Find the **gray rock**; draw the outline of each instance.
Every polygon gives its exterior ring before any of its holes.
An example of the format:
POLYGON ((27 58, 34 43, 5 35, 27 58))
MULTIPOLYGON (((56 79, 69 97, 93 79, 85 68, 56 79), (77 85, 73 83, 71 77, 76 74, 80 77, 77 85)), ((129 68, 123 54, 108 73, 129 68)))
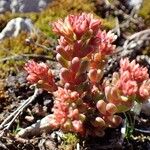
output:
POLYGON ((47 7, 47 5, 53 0, 0 0, 0 13, 3 13, 7 11, 18 12, 38 12, 42 10, 47 7))
POLYGON ((36 30, 32 23, 31 19, 25 18, 27 19, 24 19, 19 17, 14 19, 13 19, 9 21, 5 28, 4 28, 0 34, 0 40, 2 40, 7 37, 14 37, 18 36, 18 34, 22 31, 30 32, 34 32, 36 30))
POLYGON ((144 1, 142 0, 129 0, 129 5, 133 6, 134 7, 138 5, 142 5, 140 4, 144 1))
POLYGON ((3 13, 7 11, 10 11, 10 8, 11 0, 0 0, 0 13, 3 13))
POLYGON ((143 0, 128 0, 129 2, 130 7, 136 9, 134 10, 139 10, 140 6, 141 7, 143 0))

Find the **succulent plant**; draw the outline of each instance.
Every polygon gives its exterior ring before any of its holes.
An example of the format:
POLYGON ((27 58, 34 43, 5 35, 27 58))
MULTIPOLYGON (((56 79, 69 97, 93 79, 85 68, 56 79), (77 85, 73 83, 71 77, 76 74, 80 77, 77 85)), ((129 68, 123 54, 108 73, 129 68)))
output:
POLYGON ((101 28, 101 21, 93 16, 92 14, 80 13, 82 14, 69 15, 63 20, 61 19, 54 23, 53 24, 53 31, 60 36, 56 50, 57 53, 56 58, 62 66, 60 73, 60 83, 55 83, 54 75, 45 63, 37 63, 32 60, 25 65, 25 68, 28 73, 28 81, 32 84, 36 84, 54 95, 54 104, 50 120, 51 127, 55 129, 60 129, 65 132, 73 132, 78 133, 81 135, 103 136, 105 128, 110 127, 115 128, 122 122, 122 118, 117 114, 120 112, 125 112, 133 107, 134 101, 137 101, 141 103, 145 100, 150 97, 150 88, 149 83, 150 81, 147 68, 142 67, 133 60, 131 63, 128 58, 122 59, 120 62, 120 71, 113 73, 112 79, 103 79, 103 71, 104 67, 107 63, 109 57, 115 50, 115 46, 113 43, 117 36, 109 32, 103 31, 101 28))

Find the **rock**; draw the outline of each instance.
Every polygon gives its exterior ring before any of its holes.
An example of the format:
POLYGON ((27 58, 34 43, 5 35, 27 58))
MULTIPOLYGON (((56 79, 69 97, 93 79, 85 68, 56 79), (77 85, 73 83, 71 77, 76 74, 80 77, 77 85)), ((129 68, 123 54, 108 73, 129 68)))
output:
POLYGON ((53 115, 51 114, 46 116, 42 119, 40 120, 39 120, 35 123, 30 126, 26 127, 28 128, 22 129, 17 133, 16 137, 20 137, 25 138, 33 136, 36 136, 42 134, 44 132, 49 132, 53 130, 53 125, 52 127, 53 121, 53 115))
POLYGON ((143 1, 144 0, 129 0, 129 5, 133 7, 141 6, 141 5, 143 1))
POLYGON ((121 9, 124 11, 126 12, 124 13, 129 13, 130 14, 132 10, 132 15, 133 15, 138 12, 138 11, 140 8, 142 4, 143 0, 117 0, 119 1, 118 6, 120 7, 121 5, 121 9))
POLYGON ((0 0, 0 13, 4 13, 6 11, 10 11, 10 6, 11 0, 0 0))
POLYGON ((135 11, 136 14, 136 10, 137 12, 140 8, 142 4, 143 0, 127 0, 130 2, 128 2, 130 9, 134 9, 132 10, 135 11))
POLYGON ((0 36, 0 40, 2 40, 7 37, 15 37, 22 31, 31 32, 35 31, 35 29, 32 23, 31 19, 25 18, 26 19, 22 18, 18 17, 19 18, 15 18, 9 21, 5 28, 1 31, 0 36))
POLYGON ((14 12, 38 12, 45 8, 50 1, 51 0, 13 0, 10 7, 13 13, 14 12))
POLYGON ((0 13, 3 13, 7 11, 18 12, 38 12, 42 10, 47 7, 48 3, 49 3, 53 0, 0 0, 0 13))

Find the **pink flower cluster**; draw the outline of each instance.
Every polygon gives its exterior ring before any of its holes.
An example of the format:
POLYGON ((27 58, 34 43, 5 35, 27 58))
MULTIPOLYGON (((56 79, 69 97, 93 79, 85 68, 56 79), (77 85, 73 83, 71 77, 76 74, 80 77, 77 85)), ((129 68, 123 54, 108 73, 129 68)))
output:
POLYGON ((61 36, 65 36, 63 37, 69 40, 70 37, 71 41, 73 38, 78 39, 79 39, 85 34, 88 32, 93 32, 93 33, 97 32, 97 31, 99 28, 101 23, 99 19, 95 19, 93 16, 93 14, 89 14, 83 13, 80 15, 71 15, 67 16, 64 20, 59 20, 53 24, 53 31, 60 35, 61 36))
POLYGON ((63 20, 59 20, 53 24, 53 31, 59 35, 60 35, 59 44, 56 48, 57 52, 56 59, 63 66, 60 70, 60 80, 56 85, 52 72, 45 63, 37 63, 33 61, 29 61, 24 67, 28 74, 27 80, 32 84, 36 84, 40 87, 50 92, 54 95, 54 105, 52 109, 53 114, 50 117, 50 126, 55 129, 60 129, 65 132, 75 132, 84 135, 92 135, 103 136, 105 128, 110 127, 117 127, 122 122, 122 118, 115 113, 124 112, 131 109, 135 100, 140 99, 140 103, 150 97, 150 80, 147 68, 142 67, 134 61, 130 62, 128 58, 122 59, 120 62, 120 69, 118 73, 113 73, 112 78, 103 80, 103 69, 107 62, 109 55, 115 50, 115 46, 112 44, 116 37, 115 35, 109 32, 103 31, 100 28, 101 22, 99 19, 95 19, 92 14, 83 13, 76 15, 69 15, 63 20))
POLYGON ((29 63, 26 63, 24 68, 27 72, 28 73, 27 80, 32 84, 37 84, 37 82, 39 86, 44 89, 50 91, 54 91, 58 88, 57 87, 55 83, 54 78, 51 71, 48 66, 44 63, 43 62, 41 63, 36 63, 35 61, 31 60, 29 61, 27 62, 29 63))
POLYGON ((120 64, 120 68, 119 73, 117 73, 115 72, 112 77, 112 82, 108 81, 105 84, 105 94, 108 101, 116 105, 119 111, 126 111, 132 108, 133 105, 135 100, 141 101, 148 99, 150 96, 150 84, 149 86, 150 80, 147 68, 143 67, 139 67, 141 66, 138 64, 136 64, 135 60, 134 60, 130 62, 128 58, 124 58, 126 59, 121 59, 120 64))
POLYGON ((134 59, 132 62, 129 62, 129 59, 127 58, 120 60, 120 71, 119 69, 120 76, 120 80, 118 81, 118 85, 119 89, 123 92, 124 95, 138 95, 138 94, 142 97, 148 96, 147 94, 145 95, 143 91, 147 91, 149 93, 147 88, 144 88, 145 86, 144 86, 147 81, 149 78, 148 69, 145 67, 140 67, 140 66, 138 63, 137 65, 134 59), (142 89, 141 86, 143 87, 142 89), (140 92, 139 90, 140 88, 140 92), (141 94, 142 93, 144 94, 141 94))
POLYGON ((82 103, 82 101, 79 94, 75 91, 73 91, 65 89, 59 87, 57 91, 54 94, 55 98, 54 105, 53 109, 52 109, 55 121, 55 124, 58 124, 61 130, 62 129, 64 131, 76 132, 82 134, 83 134, 84 131, 83 124, 85 117, 83 113, 85 113, 82 109, 87 106, 82 103))
POLYGON ((113 34, 104 32, 106 31, 100 31, 100 25, 101 23, 99 19, 95 19, 92 14, 89 14, 83 13, 79 15, 71 15, 67 16, 64 20, 59 20, 53 24, 53 31, 60 35, 59 44, 56 48, 57 52, 66 60, 70 60, 75 57, 83 58, 84 57, 91 53, 91 52, 99 50, 102 54, 106 55, 111 54, 115 47, 112 43, 116 38, 113 34))

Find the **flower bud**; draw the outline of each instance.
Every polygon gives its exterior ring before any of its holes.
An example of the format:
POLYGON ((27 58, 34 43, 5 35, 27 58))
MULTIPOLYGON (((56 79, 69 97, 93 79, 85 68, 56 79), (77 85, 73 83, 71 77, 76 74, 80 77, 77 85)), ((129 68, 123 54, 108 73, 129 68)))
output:
POLYGON ((65 82, 70 82, 71 81, 71 77, 70 72, 68 69, 64 68, 62 68, 60 72, 60 78, 65 82))
POLYGON ((117 107, 112 103, 108 103, 106 106, 106 111, 111 114, 113 115, 114 114, 117 112, 117 107))
POLYGON ((100 81, 103 76, 103 73, 101 69, 98 69, 97 72, 97 81, 100 81))
POLYGON ((79 114, 79 118, 83 123, 85 121, 86 117, 84 114, 79 114))
POLYGON ((88 76, 91 81, 91 82, 96 83, 97 81, 97 70, 95 69, 90 69, 88 75, 88 76))
POLYGON ((144 89, 140 91, 140 96, 146 98, 144 97, 149 97, 150 94, 148 90, 146 89, 144 89))
POLYGON ((112 123, 116 126, 120 125, 121 121, 122 123, 122 118, 120 116, 116 115, 114 115, 112 119, 112 123))
POLYGON ((68 61, 66 60, 58 53, 56 56, 57 61, 63 66, 63 67, 68 68, 68 61))
POLYGON ((43 63, 38 63, 32 60, 31 60, 29 61, 27 62, 29 63, 26 63, 24 68, 27 72, 28 73, 27 80, 32 84, 38 84, 38 86, 45 88, 43 89, 50 91, 48 90, 52 91, 56 89, 57 89, 56 85, 54 81, 54 77, 53 77, 52 73, 47 64, 43 63), (46 88, 45 86, 46 84, 46 88))
POLYGON ((105 121, 100 117, 96 117, 94 121, 92 123, 93 126, 96 127, 104 127, 105 125, 105 121))
POLYGON ((78 109, 74 109, 72 113, 72 117, 77 119, 79 116, 79 110, 78 109))
POLYGON ((70 89, 71 87, 70 83, 65 83, 64 88, 66 89, 70 89))
POLYGON ((99 100, 96 105, 96 106, 100 113, 105 114, 106 114, 106 102, 105 104, 104 100, 99 100))
POLYGON ((96 70, 98 69, 90 69, 89 74, 88 72, 88 76, 91 81, 91 82, 96 83, 100 81, 102 77, 102 75, 103 75, 101 70, 100 69, 96 70))
POLYGON ((139 94, 141 98, 142 96, 142 100, 145 100, 149 98, 150 96, 150 79, 144 81, 143 82, 139 88, 139 94))
POLYGON ((57 45, 56 50, 60 55, 62 55, 63 58, 67 60, 70 60, 71 59, 71 55, 70 57, 69 55, 64 49, 62 46, 58 46, 57 45))
POLYGON ((79 70, 80 64, 80 59, 78 57, 74 57, 71 62, 71 69, 73 72, 77 72, 79 70))
POLYGON ((77 106, 75 102, 74 102, 72 103, 71 104, 71 105, 73 109, 77 108, 77 106))

